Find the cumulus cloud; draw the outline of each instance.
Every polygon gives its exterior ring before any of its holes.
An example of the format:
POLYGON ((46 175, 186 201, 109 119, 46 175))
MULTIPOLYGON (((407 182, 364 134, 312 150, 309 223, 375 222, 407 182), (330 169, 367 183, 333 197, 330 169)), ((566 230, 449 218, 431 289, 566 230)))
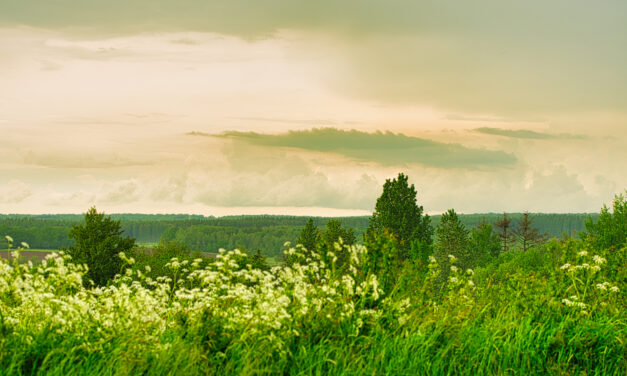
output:
POLYGON ((8 204, 20 203, 27 198, 32 195, 31 186, 19 180, 12 179, 4 184, 0 185, 0 202, 8 204))
POLYGON ((138 182, 134 180, 128 180, 126 181, 120 181, 113 183, 106 183, 103 188, 103 192, 98 197, 97 201, 108 204, 113 204, 130 203, 138 200, 141 194, 138 182))

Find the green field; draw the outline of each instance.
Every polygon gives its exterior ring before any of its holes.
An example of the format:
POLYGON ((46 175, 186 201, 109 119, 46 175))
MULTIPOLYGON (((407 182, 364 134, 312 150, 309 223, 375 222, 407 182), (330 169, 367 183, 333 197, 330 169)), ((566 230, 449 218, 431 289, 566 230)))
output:
POLYGON ((0 265, 0 366, 3 375, 44 374, 89 374, 112 375, 156 374, 186 375, 209 374, 492 374, 579 374, 622 375, 626 367, 626 249, 595 250, 582 241, 567 240, 525 253, 513 252, 487 268, 478 268, 472 273, 454 269, 445 285, 439 285, 440 268, 434 260, 425 269, 401 264, 402 272, 391 289, 385 285, 385 275, 378 276, 363 268, 372 253, 360 245, 347 249, 351 262, 345 272, 336 271, 333 264, 324 266, 315 255, 308 263, 265 271, 242 268, 236 263, 243 257, 236 252, 222 253, 217 262, 201 267, 198 262, 170 261, 168 278, 152 280, 148 271, 132 267, 108 286, 94 290, 83 286, 84 271, 62 256, 49 261, 45 267, 13 266, 4 261, 0 265))

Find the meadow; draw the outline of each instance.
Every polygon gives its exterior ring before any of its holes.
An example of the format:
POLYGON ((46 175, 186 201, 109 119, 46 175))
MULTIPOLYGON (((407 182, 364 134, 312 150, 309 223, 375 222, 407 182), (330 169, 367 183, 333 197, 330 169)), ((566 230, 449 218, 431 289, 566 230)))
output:
MULTIPOLYGON (((403 263, 392 284, 383 284, 382 278, 367 267, 373 252, 362 245, 337 246, 336 253, 347 252, 348 262, 340 271, 332 260, 298 246, 285 251, 303 262, 264 271, 240 263, 246 259, 240 251, 221 251, 215 262, 172 259, 166 264, 170 274, 153 277, 149 266, 138 267, 133 258, 120 254, 126 265, 108 286, 92 287, 85 283, 85 266, 73 264, 69 256, 61 253, 50 254, 41 264, 19 263, 19 250, 14 251, 14 259, 0 262, 0 367, 3 375, 59 374, 148 375, 253 374, 559 374, 618 375, 626 372, 626 248, 596 249, 582 239, 553 240, 539 249, 505 254, 487 268, 462 270, 452 254, 447 281, 440 283, 442 270, 433 256, 425 266, 403 263)), ((379 245, 390 246, 385 239, 379 245)))
POLYGON ((580 235, 549 239, 532 226, 533 220, 527 212, 514 227, 505 214, 492 226, 484 222, 469 231, 452 209, 443 214, 435 230, 416 202, 416 192, 402 173, 397 179, 387 180, 361 244, 339 221, 330 220, 322 231, 310 219, 299 235, 296 246, 286 241, 281 262, 273 265, 259 252, 249 255, 239 249, 219 251, 216 256, 190 251, 184 244, 164 241, 151 248, 138 248, 133 238, 123 236, 122 224, 91 208, 85 215, 85 225, 74 225, 68 235, 76 243, 65 250, 48 254, 39 262, 22 257, 29 244, 14 245, 13 237, 6 235, 8 257, 0 260, 0 375, 212 375, 216 374, 363 375, 518 375, 541 374, 570 375, 624 375, 627 368, 627 201, 623 195, 616 195, 611 211, 604 205, 595 221, 590 217, 580 235))

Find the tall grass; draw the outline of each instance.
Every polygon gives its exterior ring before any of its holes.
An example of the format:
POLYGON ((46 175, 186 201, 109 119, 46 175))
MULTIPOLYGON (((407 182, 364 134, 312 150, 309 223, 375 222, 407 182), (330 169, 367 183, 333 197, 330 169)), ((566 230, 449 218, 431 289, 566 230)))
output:
POLYGON ((361 374, 454 374, 464 375, 493 374, 624 375, 627 368, 627 317, 625 309, 626 249, 597 250, 582 241, 570 241, 552 243, 535 255, 508 255, 504 261, 476 271, 457 269, 454 256, 448 279, 441 286, 440 267, 432 258, 428 267, 400 265, 395 286, 387 290, 379 282, 379 277, 364 265, 373 251, 361 246, 339 247, 337 252, 347 252, 348 264, 341 268, 335 266, 333 254, 323 257, 296 247, 287 251, 302 262, 264 272, 243 264, 247 257, 238 251, 222 251, 214 263, 174 258, 168 263, 166 276, 153 276, 151 268, 138 267, 132 258, 120 255, 127 265, 110 285, 93 289, 85 279, 86 266, 73 264, 67 254, 52 254, 40 265, 18 262, 19 253, 13 259, 0 261, 0 375, 138 375, 273 374, 321 375, 361 374))

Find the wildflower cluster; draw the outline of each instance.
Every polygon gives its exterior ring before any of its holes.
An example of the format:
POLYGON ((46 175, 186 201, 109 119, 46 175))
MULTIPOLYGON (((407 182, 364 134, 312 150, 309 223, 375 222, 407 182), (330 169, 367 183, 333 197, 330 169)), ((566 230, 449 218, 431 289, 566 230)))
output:
MULTIPOLYGON (((221 250, 215 261, 201 268, 202 259, 188 260, 171 259, 167 266, 173 275, 152 277, 150 268, 131 268, 136 261, 122 253, 118 255, 128 266, 106 287, 85 287, 87 266, 73 264, 70 257, 62 252, 48 255, 41 264, 0 262, 0 331, 24 346, 35 346, 29 341, 46 333, 79 342, 88 351, 103 351, 104 346, 118 336, 135 334, 142 338, 141 351, 157 353, 168 347, 172 332, 200 338, 207 335, 208 325, 222 333, 221 338, 265 338, 277 352, 285 348, 285 342, 304 333, 334 333, 339 336, 357 335, 381 323, 384 315, 386 323, 401 325, 408 321, 409 300, 385 300, 376 275, 362 272, 361 264, 367 251, 363 246, 342 246, 341 251, 348 254, 345 272, 338 273, 317 254, 312 251, 304 260, 289 267, 275 267, 267 272, 240 263, 246 255, 238 250, 228 251, 221 250)), ((210 350, 222 351, 224 344, 211 344, 210 350)), ((301 248, 289 248, 288 253, 303 253, 301 248)))
POLYGON ((599 254, 591 254, 587 248, 576 253, 575 257, 577 261, 563 263, 560 268, 560 272, 566 275, 568 283, 566 292, 572 294, 567 298, 562 298, 560 302, 571 309, 575 309, 578 313, 586 315, 591 313, 595 310, 610 306, 607 303, 616 298, 611 295, 620 292, 620 287, 605 280, 608 276, 603 274, 603 267, 607 263, 607 259, 599 254))

